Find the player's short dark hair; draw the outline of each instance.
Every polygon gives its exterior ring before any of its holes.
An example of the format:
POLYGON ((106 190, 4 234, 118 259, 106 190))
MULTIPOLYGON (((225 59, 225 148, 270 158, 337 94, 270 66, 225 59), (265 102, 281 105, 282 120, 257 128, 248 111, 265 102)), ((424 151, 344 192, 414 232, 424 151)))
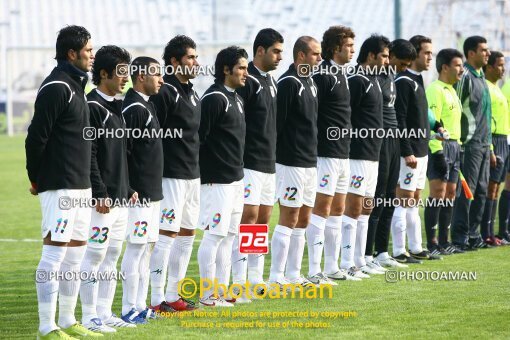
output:
POLYGON ((255 56, 257 51, 258 47, 263 47, 266 52, 269 47, 276 43, 284 43, 284 39, 282 35, 277 31, 271 28, 265 28, 260 30, 256 36, 253 45, 253 56, 255 56))
POLYGON ((436 68, 439 74, 441 72, 443 64, 444 65, 450 65, 450 64, 454 58, 463 58, 463 56, 461 52, 455 49, 450 48, 444 49, 443 49, 439 51, 436 57, 436 68))
POLYGON ((293 47, 293 57, 294 61, 296 60, 299 52, 302 52, 306 54, 311 50, 309 44, 309 43, 313 41, 317 41, 316 39, 310 36, 300 36, 296 41, 293 47))
POLYGON ((409 41, 414 47, 418 56, 419 52, 420 54, 421 48, 423 43, 432 43, 432 40, 428 37, 421 35, 415 35, 409 39, 409 41))
POLYGON ((370 52, 376 55, 382 52, 386 48, 391 44, 388 38, 382 35, 373 34, 364 41, 360 49, 359 54, 357 59, 357 63, 360 64, 364 63, 368 58, 370 52))
POLYGON ((129 64, 131 61, 131 57, 128 51, 124 49, 114 45, 108 45, 102 47, 96 52, 92 70, 92 81, 94 85, 99 85, 101 80, 100 73, 101 70, 105 70, 108 75, 108 78, 111 79, 115 72, 116 66, 119 64, 129 64))
POLYGON ((144 73, 141 71, 147 70, 150 65, 153 64, 158 64, 159 66, 159 62, 155 59, 151 57, 145 56, 141 56, 134 59, 131 64, 130 70, 132 83, 135 84, 137 79, 137 76, 142 73, 144 73))
POLYGON ((231 72, 240 59, 243 58, 248 59, 248 55, 245 49, 238 46, 231 46, 221 50, 218 54, 215 61, 215 67, 214 76, 216 80, 223 82, 225 81, 224 67, 227 66, 230 72, 231 72))
POLYGON ((472 51, 476 52, 477 49, 479 44, 483 43, 487 43, 487 41, 484 37, 480 36, 469 36, 464 42, 463 47, 463 51, 466 58, 468 57, 468 51, 472 51))
POLYGON ((67 60, 68 56, 68 51, 71 50, 78 52, 84 47, 91 38, 91 36, 87 29, 81 26, 71 25, 63 28, 59 31, 56 42, 56 53, 55 60, 67 60))
POLYGON ((163 55, 163 59, 166 67, 167 66, 171 65, 171 58, 174 57, 178 62, 187 52, 188 48, 196 49, 196 44, 190 37, 183 35, 177 35, 169 41, 165 47, 163 55))
POLYGON ((322 50, 322 57, 329 60, 333 59, 333 57, 336 47, 341 48, 344 43, 344 39, 349 38, 355 39, 355 35, 352 29, 349 27, 338 25, 329 27, 329 29, 324 32, 321 44, 322 50))
POLYGON ((487 66, 488 65, 494 66, 499 58, 504 58, 504 54, 498 51, 490 51, 491 54, 490 54, 487 65, 483 66, 483 71, 486 72, 487 66))
POLYGON ((390 54, 401 60, 410 60, 412 61, 416 59, 417 55, 416 51, 413 45, 408 41, 404 39, 396 39, 389 44, 389 50, 390 54))

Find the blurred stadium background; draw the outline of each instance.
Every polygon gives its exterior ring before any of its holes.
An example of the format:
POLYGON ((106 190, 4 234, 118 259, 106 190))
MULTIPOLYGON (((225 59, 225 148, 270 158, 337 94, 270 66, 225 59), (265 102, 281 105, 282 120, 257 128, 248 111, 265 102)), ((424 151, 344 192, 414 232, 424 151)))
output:
MULTIPOLYGON (((75 24, 84 26, 91 32, 94 51, 105 44, 114 44, 128 49, 133 56, 148 55, 160 59, 166 42, 176 34, 185 34, 196 40, 199 60, 204 65, 213 65, 215 56, 220 49, 233 44, 245 47, 252 58, 252 42, 258 30, 270 26, 283 34, 285 41, 284 60, 274 74, 277 76, 285 71, 292 60, 292 46, 298 36, 311 35, 320 41, 323 33, 329 26, 341 24, 352 27, 356 34, 356 48, 372 33, 377 32, 385 35, 392 40, 399 37, 407 39, 418 33, 432 37, 435 51, 448 47, 455 47, 461 50, 464 39, 473 34, 485 36, 488 40, 490 48, 502 51, 508 58, 510 50, 510 0, 278 0, 101 0, 0 0, 0 133, 9 135, 25 133, 33 113, 33 103, 40 83, 56 64, 54 57, 55 42, 58 30, 65 25, 75 24)), ((195 82, 200 95, 212 81, 212 77, 199 77, 195 82)), ((433 67, 425 76, 426 81, 431 81, 437 75, 433 67)))

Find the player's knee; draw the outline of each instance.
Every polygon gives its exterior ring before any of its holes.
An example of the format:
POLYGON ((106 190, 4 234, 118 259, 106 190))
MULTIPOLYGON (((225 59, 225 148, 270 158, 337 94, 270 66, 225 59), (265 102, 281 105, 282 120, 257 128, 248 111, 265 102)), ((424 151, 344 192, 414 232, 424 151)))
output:
POLYGON ((195 230, 193 229, 189 229, 183 228, 181 227, 179 231, 178 236, 194 236, 195 234, 195 230))
POLYGON ((165 230, 160 229, 159 231, 159 235, 163 235, 169 237, 175 238, 177 236, 177 232, 173 231, 165 230))

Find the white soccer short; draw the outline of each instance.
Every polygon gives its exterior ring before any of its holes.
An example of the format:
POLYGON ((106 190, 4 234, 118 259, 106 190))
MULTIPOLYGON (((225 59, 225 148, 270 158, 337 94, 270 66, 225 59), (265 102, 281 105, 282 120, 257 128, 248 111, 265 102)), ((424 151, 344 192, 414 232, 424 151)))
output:
POLYGON ((202 184, 200 196, 200 229, 204 230, 208 227, 211 234, 222 236, 226 236, 229 232, 237 235, 242 214, 244 201, 243 196, 243 179, 229 184, 202 184))
POLYGON ((107 248, 111 239, 123 241, 125 237, 128 220, 128 208, 124 207, 112 207, 109 213, 105 214, 98 213, 95 208, 91 208, 91 218, 89 230, 88 246, 96 248, 107 248))
POLYGON ((330 196, 334 196, 335 193, 346 194, 348 189, 349 181, 349 159, 328 158, 324 157, 318 157, 317 168, 317 193, 321 193, 330 196))
POLYGON ((406 166, 405 161, 403 157, 400 158, 399 184, 401 189, 411 191, 415 191, 418 189, 423 189, 425 188, 427 168, 428 160, 428 155, 423 157, 417 157, 417 165, 415 169, 406 166))
POLYGON ((182 228, 191 229, 195 229, 198 222, 200 198, 200 178, 190 180, 169 178, 163 178, 162 185, 164 197, 160 205, 160 215, 159 226, 161 230, 177 232, 182 228))
POLYGON ((128 208, 128 225, 126 229, 126 237, 129 242, 135 244, 144 244, 158 241, 159 226, 160 201, 156 202, 151 202, 146 205, 134 206, 128 208))
POLYGON ((259 206, 260 205, 272 206, 274 204, 275 190, 275 174, 261 172, 249 169, 244 169, 244 204, 259 206))
POLYGON ((88 202, 91 198, 91 188, 87 189, 67 189, 51 190, 39 193, 42 215, 42 238, 45 238, 50 232, 52 241, 59 242, 69 242, 70 240, 87 241, 89 222, 90 224, 90 207, 73 207, 72 200, 79 200, 82 202, 88 202))
POLYGON ((370 198, 374 197, 376 189, 377 184, 378 172, 378 162, 376 161, 349 159, 350 171, 350 179, 348 191, 350 193, 370 198))
POLYGON ((283 206, 294 208, 298 208, 304 205, 313 208, 315 200, 317 183, 317 168, 312 168, 292 167, 276 163, 276 200, 283 206))

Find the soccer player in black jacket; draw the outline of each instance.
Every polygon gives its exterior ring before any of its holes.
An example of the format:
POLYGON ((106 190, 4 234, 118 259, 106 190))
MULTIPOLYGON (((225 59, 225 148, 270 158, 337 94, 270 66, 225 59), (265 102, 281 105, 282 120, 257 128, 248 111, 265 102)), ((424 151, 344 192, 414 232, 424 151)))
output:
POLYGON ((169 41, 165 48, 163 56, 167 72, 172 72, 163 76, 164 83, 159 93, 151 98, 156 108, 159 122, 164 129, 182 129, 183 138, 163 138, 164 169, 162 186, 164 198, 160 206, 159 235, 150 261, 151 283, 151 305, 162 312, 188 310, 196 308, 192 303, 178 296, 178 282, 184 278, 190 259, 198 220, 200 197, 199 147, 200 101, 191 81, 195 76, 198 65, 195 41, 187 36, 179 35, 169 41), (168 269, 168 281, 165 294, 164 290, 165 286, 167 267, 168 269))
MULTIPOLYGON (((103 133, 92 140, 91 174, 92 196, 98 200, 97 206, 92 208, 87 249, 80 271, 88 274, 90 278, 97 277, 98 273, 110 273, 116 270, 126 232, 128 213, 128 199, 136 200, 137 194, 129 186, 127 162, 127 142, 124 134, 118 134, 118 139, 111 134, 125 129, 125 121, 121 111, 123 101, 113 98, 121 92, 128 80, 128 75, 119 75, 116 71, 118 65, 128 65, 132 59, 126 50, 116 46, 103 46, 97 51, 92 72, 92 82, 99 87, 90 92, 87 96, 90 113, 90 126, 98 131, 108 132, 110 136, 103 133)), ((117 280, 98 280, 91 279, 81 283, 80 294, 82 309, 82 324, 90 330, 107 333, 116 331, 113 327, 135 327, 114 315, 111 311, 117 280)))
POLYGON ((410 39, 417 53, 417 57, 406 71, 398 74, 395 80, 397 95, 395 106, 399 128, 414 137, 400 139, 400 166, 399 179, 396 191, 396 197, 401 199, 401 205, 395 208, 391 224, 393 244, 393 258, 402 263, 421 263, 421 259, 439 259, 438 255, 430 255, 428 251, 422 249, 421 220, 419 213, 419 207, 412 203, 411 199, 420 200, 421 190, 425 187, 428 157, 428 146, 430 131, 430 124, 428 120, 428 107, 423 80, 421 73, 429 69, 432 58, 432 44, 431 39, 418 34, 410 39), (405 241, 406 231, 408 236, 410 256, 405 247, 405 241), (425 139, 421 135, 424 131, 426 135, 425 139))
MULTIPOLYGON (((394 207, 375 204, 369 219, 365 257, 367 266, 377 271, 382 271, 380 267, 408 267, 396 261, 388 254, 390 230, 394 207), (375 244, 375 254, 373 253, 375 244)), ((390 136, 383 139, 380 153, 377 186, 374 198, 395 198, 395 191, 398 179, 400 164, 400 152, 399 139, 390 136)), ((383 98, 383 126, 386 131, 398 131, 398 124, 394 105, 397 93, 393 73, 388 72, 388 75, 379 75, 383 98)), ((390 68, 398 73, 405 71, 416 57, 416 50, 409 41, 402 39, 396 39, 390 44, 389 49, 390 56, 389 61, 390 68)))
POLYGON ((293 283, 311 287, 311 282, 302 276, 300 272, 305 243, 305 229, 309 222, 311 211, 315 200, 317 155, 317 114, 318 106, 316 86, 312 78, 311 69, 321 61, 321 46, 313 37, 303 36, 298 38, 293 48, 293 56, 294 62, 278 81, 277 109, 276 196, 280 205, 280 212, 279 221, 273 233, 271 249, 271 267, 269 281, 274 284, 287 284, 287 279, 293 283))
MULTIPOLYGON (((248 64, 248 76, 245 86, 237 90, 244 102, 246 129, 246 137, 244 155, 244 206, 241 224, 268 224, 274 203, 275 188, 276 128, 277 86, 269 71, 275 70, 282 58, 283 46, 283 37, 276 31, 270 28, 265 28, 258 33, 253 44, 254 60, 248 64)), ((244 285, 246 281, 246 275, 248 271, 248 280, 251 285, 263 284, 264 254, 240 254, 239 249, 239 241, 237 236, 233 243, 232 264, 233 282, 244 285)), ((235 303, 249 302, 246 296, 241 296, 235 303)))
POLYGON ((350 138, 340 138, 339 129, 348 130, 351 126, 350 120, 351 116, 350 96, 346 72, 343 65, 350 62, 354 54, 354 33, 351 28, 340 26, 332 26, 324 34, 321 44, 323 61, 320 66, 320 70, 314 73, 313 77, 318 90, 318 117, 317 126, 318 132, 317 193, 309 225, 306 229, 309 264, 308 279, 316 284, 326 283, 333 284, 328 278, 343 280, 351 277, 346 275, 338 268, 338 259, 340 252, 341 222, 349 180, 349 152, 350 138), (320 268, 323 248, 324 250, 324 274, 320 268))
POLYGON ((57 271, 68 272, 78 272, 86 250, 87 234, 90 217, 90 207, 73 206, 73 200, 86 200, 91 198, 90 166, 91 142, 83 138, 85 129, 89 124, 89 111, 84 91, 87 80, 87 72, 91 69, 94 58, 90 34, 85 28, 78 26, 68 26, 60 30, 56 44, 56 58, 58 65, 44 81, 39 89, 35 102, 33 119, 29 127, 25 144, 28 176, 32 185, 29 191, 34 195, 39 195, 42 213, 42 229, 43 247, 41 259, 37 268, 36 286, 38 303, 39 321, 38 339, 64 338, 62 331, 71 336, 102 336, 97 333, 89 331, 77 322, 74 315, 80 282, 78 279, 59 281, 53 276, 57 271), (59 318, 58 323, 62 330, 55 324, 55 315, 57 307, 57 295, 59 302, 59 318))
POLYGON ((243 206, 243 155, 246 130, 243 103, 241 97, 236 93, 236 89, 244 86, 248 75, 248 57, 245 50, 236 46, 232 46, 219 51, 215 63, 215 82, 203 95, 201 103, 201 118, 199 130, 200 144, 199 162, 201 183, 200 202, 200 228, 205 230, 198 252, 198 260, 201 280, 206 280, 200 294, 200 304, 210 307, 233 306, 230 302, 225 301, 225 292, 219 296, 215 296, 213 286, 216 278, 221 285, 228 286, 230 276, 232 245, 235 236, 238 232, 243 206))
POLYGON ((145 204, 130 207, 128 213, 127 244, 121 267, 126 276, 123 286, 122 311, 122 318, 125 322, 138 323, 146 323, 146 319, 151 317, 152 311, 146 308, 146 299, 148 290, 149 274, 149 262, 152 244, 157 240, 159 227, 159 208, 162 197, 163 154, 160 128, 154 105, 149 100, 149 96, 157 94, 163 82, 159 63, 155 59, 148 57, 137 57, 130 66, 130 73, 134 88, 128 90, 123 103, 122 112, 126 121, 126 126, 130 134, 127 145, 129 177, 130 186, 138 193, 138 198, 145 204))
POLYGON ((347 270, 347 274, 357 279, 368 278, 362 271, 366 272, 365 251, 369 216, 371 212, 370 205, 362 201, 373 199, 376 189, 379 157, 382 140, 374 135, 364 139, 361 132, 365 129, 381 129, 383 125, 383 99, 377 74, 383 72, 383 67, 387 65, 389 55, 388 46, 390 42, 386 37, 379 35, 373 35, 363 42, 357 61, 358 65, 355 73, 348 77, 351 98, 351 121, 354 134, 351 139, 349 161, 351 178, 347 195, 345 213, 342 220, 342 241, 341 269, 347 270))

